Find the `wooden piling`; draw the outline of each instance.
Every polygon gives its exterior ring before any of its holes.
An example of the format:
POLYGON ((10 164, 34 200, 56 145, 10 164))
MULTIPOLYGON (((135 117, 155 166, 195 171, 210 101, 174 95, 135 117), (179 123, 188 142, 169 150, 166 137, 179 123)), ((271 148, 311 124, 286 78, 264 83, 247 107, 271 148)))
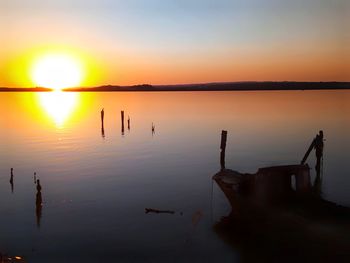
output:
POLYGON ((104 134, 104 107, 101 111, 101 132, 103 139, 105 135, 104 134))
POLYGON ((122 128, 121 129, 123 135, 124 133, 124 111, 121 111, 121 120, 122 128))
POLYGON ((303 158, 301 162, 301 164, 305 164, 306 161, 311 151, 314 149, 316 150, 316 155, 318 162, 323 156, 323 143, 324 137, 323 132, 321 129, 319 132, 313 140, 303 158))
POLYGON ((221 138, 221 144, 220 148, 221 150, 225 150, 226 149, 227 135, 227 131, 223 130, 222 129, 221 138))
POLYGON ((102 124, 101 130, 101 134, 102 138, 105 138, 105 134, 104 127, 102 124))
POLYGON ((220 161, 222 171, 224 168, 225 170, 225 154, 227 138, 227 131, 223 130, 222 129, 221 138, 221 143, 220 147, 221 151, 220 156, 220 161))
POLYGON ((152 135, 156 134, 155 133, 155 126, 152 121, 151 132, 152 130, 152 135))

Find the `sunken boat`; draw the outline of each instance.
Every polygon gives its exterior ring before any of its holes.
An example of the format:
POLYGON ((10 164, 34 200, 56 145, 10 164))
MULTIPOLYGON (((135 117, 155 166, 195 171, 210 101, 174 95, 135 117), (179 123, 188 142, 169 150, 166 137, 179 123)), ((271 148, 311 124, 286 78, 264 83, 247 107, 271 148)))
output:
POLYGON ((324 199, 321 194, 323 151, 323 132, 321 131, 313 140, 300 164, 296 164, 261 168, 254 174, 238 172, 225 167, 225 152, 227 132, 223 130, 221 144, 221 170, 212 177, 226 197, 231 207, 231 212, 213 225, 214 231, 237 251, 241 262, 350 262, 350 209, 324 199), (316 153, 316 176, 313 184, 311 181, 310 168, 306 161, 309 155, 314 149, 316 153))

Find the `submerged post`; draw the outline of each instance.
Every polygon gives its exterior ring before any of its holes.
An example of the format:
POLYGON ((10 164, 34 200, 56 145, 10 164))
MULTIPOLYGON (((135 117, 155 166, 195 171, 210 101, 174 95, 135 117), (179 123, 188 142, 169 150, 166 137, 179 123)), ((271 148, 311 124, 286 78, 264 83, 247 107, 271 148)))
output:
POLYGON ((121 131, 122 131, 122 135, 124 135, 124 111, 121 111, 121 122, 122 126, 121 131))
POLYGON ((220 161, 222 171, 224 168, 225 170, 225 153, 226 147, 227 135, 227 131, 223 130, 222 129, 221 138, 221 143, 220 147, 221 151, 220 156, 220 161))

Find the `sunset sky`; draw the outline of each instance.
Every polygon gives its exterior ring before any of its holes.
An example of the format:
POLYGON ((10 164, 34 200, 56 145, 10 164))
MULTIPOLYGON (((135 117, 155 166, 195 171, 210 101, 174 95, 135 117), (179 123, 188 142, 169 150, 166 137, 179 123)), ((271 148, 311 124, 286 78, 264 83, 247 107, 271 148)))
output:
POLYGON ((154 84, 198 83, 200 82, 285 80, 306 81, 350 81, 350 1, 345 0, 207 0, 32 0, 0 0, 0 87, 25 87, 36 86, 32 73, 35 62, 39 58, 48 54, 67 54, 75 58, 81 66, 83 74, 80 86, 93 86, 109 84, 129 85, 145 83, 154 84))

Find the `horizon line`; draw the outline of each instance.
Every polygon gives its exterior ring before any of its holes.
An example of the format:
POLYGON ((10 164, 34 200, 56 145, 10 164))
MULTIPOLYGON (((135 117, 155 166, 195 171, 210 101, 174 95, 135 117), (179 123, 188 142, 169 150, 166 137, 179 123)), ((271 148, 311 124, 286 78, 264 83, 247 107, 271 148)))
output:
MULTIPOLYGON (((350 84, 350 80, 348 81, 338 81, 334 80, 326 81, 307 81, 285 80, 281 81, 271 80, 256 81, 252 80, 248 80, 244 81, 225 81, 203 82, 180 83, 168 84, 156 84, 144 83, 124 85, 116 84, 104 84, 92 86, 78 86, 62 88, 62 90, 71 89, 87 89, 91 88, 112 87, 130 87, 151 86, 155 87, 178 86, 188 86, 211 85, 229 84, 260 83, 333 83, 346 84, 350 84)), ((49 89, 54 90, 54 88, 45 87, 37 86, 26 87, 14 86, 0 86, 1 89, 49 89)))

